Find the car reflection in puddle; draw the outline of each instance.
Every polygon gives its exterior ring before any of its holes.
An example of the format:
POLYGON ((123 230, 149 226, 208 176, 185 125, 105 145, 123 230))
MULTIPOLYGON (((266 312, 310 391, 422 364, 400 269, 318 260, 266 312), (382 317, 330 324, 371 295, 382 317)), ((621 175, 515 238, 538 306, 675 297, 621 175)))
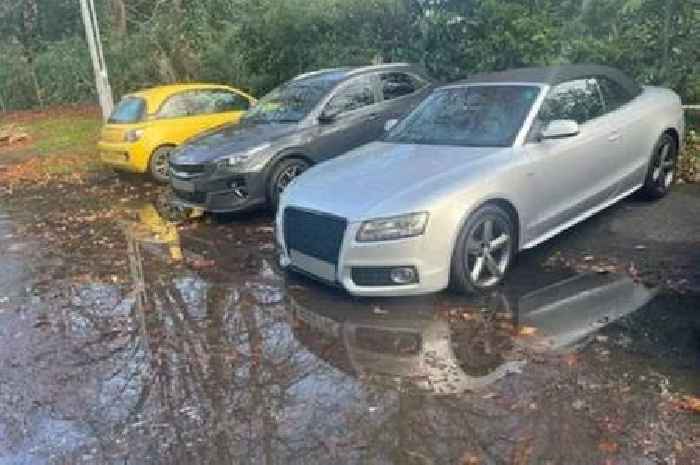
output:
POLYGON ((415 386, 442 394, 481 390, 511 373, 520 373, 525 365, 527 351, 554 353, 573 350, 601 328, 642 307, 652 299, 654 292, 635 282, 626 275, 606 274, 585 274, 574 276, 526 294, 519 298, 502 293, 496 293, 487 298, 459 305, 460 311, 440 315, 434 312, 434 304, 417 299, 358 303, 338 293, 317 287, 291 288, 289 298, 292 317, 300 340, 313 350, 317 334, 335 339, 354 374, 364 379, 391 378, 398 386, 407 381, 415 386), (463 334, 468 328, 472 334, 463 334))
MULTIPOLYGON (((660 315, 683 309, 685 326, 693 331, 692 299, 675 302, 653 299, 655 293, 621 275, 579 275, 539 272, 533 283, 514 282, 497 294, 470 299, 446 294, 407 299, 359 300, 311 282, 276 272, 272 254, 241 232, 241 244, 208 250, 216 265, 199 270, 183 265, 199 258, 211 242, 178 231, 174 224, 187 218, 187 211, 165 216, 161 208, 146 204, 129 206, 124 229, 132 281, 126 290, 106 283, 76 283, 65 300, 60 294, 42 300, 47 307, 40 315, 25 314, 8 322, 23 338, 0 334, 0 343, 9 348, 0 357, 1 366, 0 463, 147 464, 397 464, 526 463, 588 465, 614 459, 618 463, 651 463, 647 457, 668 457, 686 430, 683 416, 668 414, 663 395, 680 372, 694 377, 693 351, 675 352, 684 363, 680 370, 663 374, 666 367, 647 368, 652 357, 640 357, 632 343, 617 344, 624 339, 643 340, 660 315), (645 324, 637 323, 640 306, 645 315, 645 324), (233 266, 244 255, 246 267, 233 266), (601 330, 610 342, 601 343, 601 330)), ((695 333, 676 327, 666 333, 691 339, 695 333)))

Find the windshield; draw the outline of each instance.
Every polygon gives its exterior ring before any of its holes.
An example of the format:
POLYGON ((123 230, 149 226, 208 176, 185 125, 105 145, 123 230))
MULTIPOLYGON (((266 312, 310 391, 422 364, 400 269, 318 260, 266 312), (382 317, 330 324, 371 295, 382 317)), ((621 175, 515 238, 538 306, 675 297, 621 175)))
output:
POLYGON ((386 142, 417 144, 467 146, 496 146, 503 147, 512 145, 528 113, 541 90, 535 86, 499 85, 472 86, 442 89, 436 91, 399 125, 386 136, 386 142))
POLYGON ((145 102, 143 99, 136 97, 124 97, 118 104, 112 113, 108 121, 110 123, 125 124, 138 122, 142 120, 145 112, 145 102))
POLYGON ((309 79, 298 82, 294 81, 286 83, 272 91, 262 98, 254 108, 248 112, 245 120, 251 122, 297 122, 303 119, 319 102, 328 91, 336 84, 336 80, 322 79, 309 79))

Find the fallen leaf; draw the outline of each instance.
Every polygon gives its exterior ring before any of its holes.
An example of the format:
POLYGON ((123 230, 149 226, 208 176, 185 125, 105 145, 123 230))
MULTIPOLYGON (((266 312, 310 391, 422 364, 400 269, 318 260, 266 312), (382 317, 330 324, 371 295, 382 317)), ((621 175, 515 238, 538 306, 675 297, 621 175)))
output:
POLYGON ((700 397, 688 396, 684 396, 679 400, 675 402, 676 407, 682 410, 688 411, 696 413, 700 413, 700 397))
POLYGON ((215 260, 201 259, 195 259, 190 262, 191 266, 196 269, 200 269, 209 268, 213 267, 216 263, 215 260))
POLYGON ((481 459, 476 455, 470 452, 465 452, 462 456, 461 460, 459 461, 460 465, 478 465, 481 463, 481 459))
POLYGON ((586 405, 584 401, 580 399, 578 399, 572 403, 572 407, 577 411, 582 410, 585 406, 586 405))
POLYGON ((592 267, 591 268, 592 271, 600 274, 604 274, 613 273, 617 271, 617 268, 613 265, 596 265, 592 267))
POLYGON ((519 328, 518 334, 522 336, 530 336, 534 335, 537 331, 536 327, 527 326, 523 326, 519 328))
POLYGON ((619 447, 617 443, 607 440, 602 440, 604 441, 600 442, 598 447, 601 452, 606 453, 612 454, 616 453, 619 449, 619 447))

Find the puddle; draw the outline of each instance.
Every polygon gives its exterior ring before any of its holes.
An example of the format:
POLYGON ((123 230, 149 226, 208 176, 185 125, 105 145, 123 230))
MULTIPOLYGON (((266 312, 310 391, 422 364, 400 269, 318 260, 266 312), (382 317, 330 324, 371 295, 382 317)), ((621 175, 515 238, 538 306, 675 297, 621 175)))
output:
MULTIPOLYGON (((613 464, 697 463, 697 417, 672 407, 674 394, 700 394, 700 296, 660 295, 624 275, 547 272, 521 262, 502 291, 472 299, 446 294, 407 299, 358 299, 277 270, 265 220, 253 225, 235 219, 224 227, 236 238, 222 241, 182 228, 191 212, 169 212, 149 203, 129 205, 122 226, 130 279, 127 286, 102 282, 72 283, 41 296, 41 303, 0 313, 0 464, 260 464, 613 464)), ((0 269, 23 267, 20 254, 2 255, 0 269)), ((1 239, 12 231, 0 229, 0 247, 15 239, 1 239)), ((14 276, 29 283, 32 273, 14 276)))

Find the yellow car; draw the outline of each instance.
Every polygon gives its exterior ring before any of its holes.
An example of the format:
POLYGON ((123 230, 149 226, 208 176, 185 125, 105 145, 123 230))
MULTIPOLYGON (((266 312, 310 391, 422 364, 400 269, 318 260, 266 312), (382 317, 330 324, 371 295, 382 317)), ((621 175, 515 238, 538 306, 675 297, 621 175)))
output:
POLYGON ((168 182, 168 159, 171 151, 178 145, 195 135, 208 129, 228 123, 237 123, 245 112, 255 103, 255 99, 242 91, 228 86, 203 84, 183 84, 157 87, 124 96, 115 108, 107 123, 103 128, 98 146, 102 161, 115 168, 138 173, 150 173, 154 179, 160 182, 168 182))

